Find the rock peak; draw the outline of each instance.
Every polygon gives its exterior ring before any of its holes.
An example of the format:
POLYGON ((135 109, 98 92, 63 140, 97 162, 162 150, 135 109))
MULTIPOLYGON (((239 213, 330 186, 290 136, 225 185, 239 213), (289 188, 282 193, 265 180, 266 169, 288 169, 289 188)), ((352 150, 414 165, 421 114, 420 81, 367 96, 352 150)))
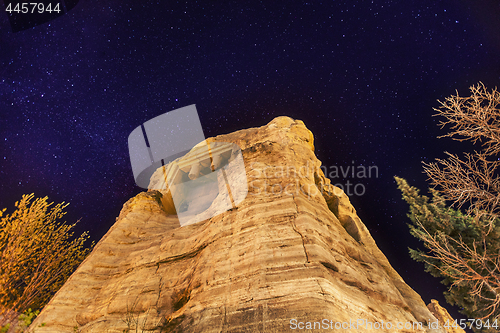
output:
MULTIPOLYGON (((248 192, 243 200, 233 208, 199 222, 181 227, 168 189, 157 186, 165 169, 160 168, 151 180, 150 190, 139 194, 125 204, 116 222, 95 247, 93 251, 44 309, 35 322, 38 332, 74 332, 75 327, 81 332, 120 332, 137 329, 176 332, 288 332, 292 329, 335 329, 349 327, 362 332, 381 332, 381 325, 391 324, 393 332, 446 332, 443 328, 433 329, 426 324, 436 319, 416 292, 409 287, 392 267, 373 239, 344 192, 330 184, 320 168, 321 163, 314 154, 314 138, 302 121, 281 115, 262 127, 242 130, 208 139, 209 143, 222 142, 236 144, 241 148, 248 192)), ((215 193, 214 203, 220 199, 222 191, 215 193)))

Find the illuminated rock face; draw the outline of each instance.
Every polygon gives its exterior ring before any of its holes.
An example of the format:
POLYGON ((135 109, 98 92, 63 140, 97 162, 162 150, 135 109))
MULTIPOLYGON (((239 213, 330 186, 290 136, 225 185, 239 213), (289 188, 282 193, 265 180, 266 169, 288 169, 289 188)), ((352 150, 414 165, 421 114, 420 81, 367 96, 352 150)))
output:
MULTIPOLYGON (((386 332, 390 322, 393 332, 444 332, 415 324, 436 320, 419 296, 400 277, 377 246, 344 193, 331 185, 320 169, 321 162, 314 156, 313 135, 301 121, 279 116, 264 127, 243 130, 209 139, 208 142, 230 142, 241 148, 248 191, 244 200, 229 210, 200 222, 181 226, 175 212, 172 196, 166 187, 139 194, 125 204, 115 224, 96 246, 93 251, 46 307, 34 323, 37 332, 75 332, 105 332, 142 331, 162 326, 164 332, 287 332, 294 330, 318 329, 357 332, 386 332)), ((200 193, 201 211, 209 209, 222 193, 200 193)), ((159 173, 151 179, 150 187, 155 188, 160 178, 159 173)), ((201 172, 203 165, 192 173, 201 172)), ((237 178, 237 172, 229 177, 237 178)))
MULTIPOLYGON (((438 301, 433 299, 427 306, 428 308, 434 315, 437 319, 439 323, 446 325, 448 333, 465 333, 465 332, 451 316, 446 309, 439 305, 438 301)), ((467 326, 474 326, 477 322, 472 323, 469 320, 467 326)))

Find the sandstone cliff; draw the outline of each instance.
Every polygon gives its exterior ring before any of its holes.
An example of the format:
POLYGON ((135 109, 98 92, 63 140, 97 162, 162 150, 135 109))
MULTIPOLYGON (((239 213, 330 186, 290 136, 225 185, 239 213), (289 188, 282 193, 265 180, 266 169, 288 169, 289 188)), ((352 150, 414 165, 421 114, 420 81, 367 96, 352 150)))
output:
MULTIPOLYGON (((347 196, 339 189, 332 186, 320 169, 321 162, 314 155, 313 135, 301 121, 279 116, 264 127, 243 130, 209 139, 210 142, 227 142, 236 144, 241 148, 249 191, 244 200, 233 208, 203 221, 181 227, 167 186, 141 193, 125 204, 116 222, 87 258, 45 308, 32 326, 36 332, 138 332, 154 330, 160 332, 275 332, 331 330, 350 332, 378 332, 388 330, 389 322, 393 332, 445 332, 428 328, 427 322, 436 320, 417 293, 408 286, 391 266, 356 213, 347 196)), ((151 188, 156 188, 161 178, 161 171, 152 177, 151 188)))

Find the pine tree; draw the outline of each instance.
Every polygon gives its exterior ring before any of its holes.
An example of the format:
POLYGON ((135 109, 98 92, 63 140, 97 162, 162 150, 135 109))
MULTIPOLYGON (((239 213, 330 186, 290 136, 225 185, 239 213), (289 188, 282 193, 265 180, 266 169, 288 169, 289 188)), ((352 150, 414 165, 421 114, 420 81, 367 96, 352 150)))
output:
POLYGON ((420 194, 417 188, 409 186, 405 179, 395 177, 396 181, 405 201, 410 205, 410 211, 408 215, 411 221, 409 227, 412 235, 422 241, 427 251, 409 249, 411 257, 415 260, 424 263, 426 271, 434 276, 443 278, 442 283, 450 288, 445 294, 446 301, 452 305, 457 305, 468 318, 476 318, 489 319, 490 325, 496 318, 500 326, 500 310, 498 292, 500 288, 500 269, 499 265, 500 243, 500 228, 496 219, 493 223, 492 230, 486 234, 482 224, 472 217, 462 213, 458 210, 446 206, 445 201, 436 190, 430 189, 432 198, 420 194))
POLYGON ((426 270, 436 277, 443 277, 442 283, 450 287, 445 296, 450 304, 459 306, 468 317, 489 320, 490 325, 495 322, 500 325, 500 110, 500 94, 496 88, 489 92, 481 82, 475 86, 470 86, 471 96, 462 97, 457 93, 441 102, 440 108, 434 110, 446 120, 440 122, 440 127, 451 126, 448 134, 441 136, 460 141, 470 140, 473 144, 481 144, 481 150, 463 154, 465 159, 446 152, 448 159, 439 159, 433 163, 424 163, 424 170, 431 181, 431 199, 419 194, 418 189, 409 186, 405 180, 395 177, 404 199, 410 206, 409 216, 412 222, 409 226, 411 234, 422 241, 427 251, 409 249, 412 258, 425 263, 426 270))

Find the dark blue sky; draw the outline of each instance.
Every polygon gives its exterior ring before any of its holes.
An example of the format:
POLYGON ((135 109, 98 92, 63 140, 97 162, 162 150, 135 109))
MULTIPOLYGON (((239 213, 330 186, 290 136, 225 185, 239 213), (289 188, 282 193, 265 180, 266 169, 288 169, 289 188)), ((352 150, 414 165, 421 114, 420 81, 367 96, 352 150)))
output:
MULTIPOLYGON (((407 246, 419 246, 407 230, 406 205, 401 199, 393 179, 395 174, 424 189, 426 185, 420 162, 444 156, 443 151, 470 150, 472 146, 435 138, 447 132, 438 128, 432 108, 457 89, 466 96, 471 85, 481 81, 489 87, 499 86, 500 77, 500 4, 495 1, 483 1, 480 7, 476 1, 328 1, 307 3, 296 1, 221 1, 189 2, 115 1, 81 1, 66 15, 34 28, 13 33, 6 13, 0 15, 0 206, 11 208, 24 192, 48 197, 52 200, 69 202, 68 222, 81 218, 80 230, 89 230, 94 239, 99 239, 114 222, 124 202, 141 190, 135 185, 128 155, 127 138, 131 131, 143 122, 168 111, 195 103, 206 137, 267 123, 276 116, 284 115, 303 120, 315 136, 316 154, 325 166, 365 165, 379 167, 378 179, 350 179, 365 186, 366 194, 350 198, 379 246, 407 282, 429 303, 431 297, 443 300, 439 282, 423 272, 423 266, 412 261, 407 254, 407 246)), ((332 183, 347 181, 339 178, 332 183)))

